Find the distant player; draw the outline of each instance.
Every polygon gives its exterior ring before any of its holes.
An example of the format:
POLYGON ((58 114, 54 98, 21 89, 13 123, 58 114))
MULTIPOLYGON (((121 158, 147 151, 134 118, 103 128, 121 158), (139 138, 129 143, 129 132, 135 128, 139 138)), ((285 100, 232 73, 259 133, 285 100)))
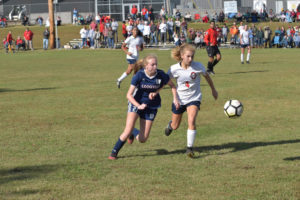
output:
POLYGON ((165 130, 165 135, 168 136, 171 134, 172 130, 176 130, 180 125, 183 113, 187 111, 188 122, 187 139, 187 148, 186 153, 190 158, 194 157, 193 146, 196 134, 196 119, 200 106, 202 98, 202 94, 200 86, 201 74, 205 78, 212 91, 212 95, 217 100, 218 94, 210 77, 205 68, 201 63, 192 61, 194 57, 195 51, 195 47, 189 44, 185 44, 172 50, 172 56, 178 63, 171 66, 168 72, 171 79, 175 79, 177 84, 177 91, 179 103, 179 106, 174 103, 172 105, 172 119, 165 130))
POLYGON ((139 56, 139 51, 142 51, 143 49, 143 37, 140 36, 140 33, 137 27, 134 27, 132 30, 132 36, 128 37, 124 42, 122 45, 122 49, 126 54, 128 56, 126 56, 128 64, 128 68, 127 69, 117 80, 117 85, 119 89, 120 87, 120 85, 123 80, 135 69, 135 66, 139 56))
POLYGON ((215 27, 215 23, 216 22, 212 21, 210 23, 210 28, 206 31, 204 40, 206 44, 206 48, 209 59, 207 67, 207 72, 210 74, 215 74, 214 71, 214 67, 221 59, 221 54, 218 47, 218 41, 217 43, 218 33, 215 27))
POLYGON ((171 86, 174 99, 174 102, 178 102, 177 100, 176 89, 174 85, 170 79, 168 75, 161 70, 157 69, 157 57, 153 55, 148 55, 141 61, 136 64, 139 69, 142 65, 144 69, 140 69, 132 78, 131 84, 127 93, 128 105, 128 110, 125 128, 123 132, 120 136, 108 158, 112 160, 118 159, 116 158, 120 150, 127 140, 131 145, 135 137, 141 143, 145 143, 150 134, 151 127, 156 116, 158 108, 161 106, 161 99, 159 94, 159 90, 165 85, 167 84, 171 86), (140 130, 133 128, 135 127, 135 123, 138 118, 140 118, 140 130))
POLYGON ((241 30, 240 35, 241 54, 241 64, 244 64, 244 53, 246 47, 248 50, 246 63, 249 64, 250 64, 250 57, 251 49, 249 35, 248 28, 246 24, 244 27, 245 28, 241 30))

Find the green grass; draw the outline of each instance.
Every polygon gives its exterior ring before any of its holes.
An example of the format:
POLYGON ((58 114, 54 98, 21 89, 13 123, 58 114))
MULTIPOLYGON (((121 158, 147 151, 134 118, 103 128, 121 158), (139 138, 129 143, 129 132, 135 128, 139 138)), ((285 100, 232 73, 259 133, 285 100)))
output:
MULTIPOLYGON (((124 127, 127 109, 126 93, 130 83, 131 75, 122 83, 121 90, 117 89, 115 81, 126 68, 125 55, 119 50, 102 50, 44 51, 24 52, 6 55, 1 52, 0 84, 0 199, 155 199, 264 199, 293 200, 300 199, 300 159, 299 86, 299 49, 253 49, 250 65, 240 65, 240 53, 238 49, 221 49, 223 58, 216 68, 216 75, 212 77, 219 94, 219 99, 214 101, 206 82, 202 81, 203 100, 197 121, 198 131, 195 144, 196 150, 196 159, 189 159, 185 155, 187 120, 185 114, 181 127, 168 137, 164 136, 163 130, 170 119, 171 90, 167 88, 161 91, 163 102, 153 126, 149 140, 144 144, 134 142, 132 146, 126 144, 119 154, 120 159, 113 161, 106 159, 124 127), (244 108, 243 116, 237 119, 227 119, 223 112, 223 106, 226 100, 234 98, 243 102, 244 108)), ((174 62, 170 57, 170 51, 145 50, 141 56, 155 52, 159 58, 159 67, 166 71, 174 62)), ((198 50, 194 60, 207 63, 207 56, 205 50, 198 50)))

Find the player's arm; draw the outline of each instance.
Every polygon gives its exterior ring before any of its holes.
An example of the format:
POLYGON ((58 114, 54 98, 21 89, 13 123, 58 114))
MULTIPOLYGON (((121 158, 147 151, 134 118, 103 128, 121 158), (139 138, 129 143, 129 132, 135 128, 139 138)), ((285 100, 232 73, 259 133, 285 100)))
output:
POLYGON ((215 88, 214 85, 214 84, 208 73, 204 74, 206 75, 202 75, 204 76, 212 91, 212 94, 215 99, 215 101, 218 97, 218 93, 215 88))
POLYGON ((172 93, 173 97, 173 102, 177 110, 178 108, 179 110, 180 104, 178 98, 177 90, 175 85, 171 79, 170 79, 168 83, 168 84, 171 88, 172 93))
POLYGON ((122 45, 121 49, 122 47, 122 49, 125 53, 126 54, 130 56, 131 55, 133 54, 127 50, 129 49, 125 46, 128 45, 124 42, 122 45))
POLYGON ((242 34, 241 32, 239 36, 240 40, 240 44, 243 44, 242 35, 242 34))
POLYGON ((140 104, 134 99, 133 94, 136 87, 137 86, 131 85, 130 86, 126 96, 130 103, 131 103, 135 106, 140 110, 141 110, 145 109, 147 105, 143 103, 144 104, 140 104))
POLYGON ((210 45, 209 39, 210 40, 209 36, 209 32, 207 31, 204 38, 204 42, 205 42, 207 46, 211 46, 210 45))

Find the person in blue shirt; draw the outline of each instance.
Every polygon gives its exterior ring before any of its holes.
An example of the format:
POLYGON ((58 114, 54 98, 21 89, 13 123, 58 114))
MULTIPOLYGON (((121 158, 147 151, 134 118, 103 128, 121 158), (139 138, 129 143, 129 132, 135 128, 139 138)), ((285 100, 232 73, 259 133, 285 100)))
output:
POLYGON ((161 106, 161 99, 159 93, 160 89, 162 89, 164 85, 168 84, 172 89, 173 96, 174 100, 174 104, 179 108, 179 102, 177 98, 176 87, 172 82, 169 77, 164 71, 157 69, 157 57, 153 55, 148 55, 142 60, 137 63, 138 69, 140 68, 133 77, 129 89, 127 93, 128 105, 128 110, 126 124, 125 128, 123 132, 120 136, 108 158, 112 160, 117 159, 117 156, 121 148, 122 148, 126 141, 131 145, 135 139, 142 143, 146 142, 150 134, 151 127, 157 113, 158 108, 161 106), (135 128, 135 123, 138 118, 140 118, 140 130, 135 128))

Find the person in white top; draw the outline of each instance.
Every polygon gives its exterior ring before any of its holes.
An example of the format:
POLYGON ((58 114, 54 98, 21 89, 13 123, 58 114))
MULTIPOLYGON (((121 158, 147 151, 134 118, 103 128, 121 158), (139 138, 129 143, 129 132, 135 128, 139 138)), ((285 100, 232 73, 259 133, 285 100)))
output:
POLYGON ((167 33, 167 24, 166 24, 164 19, 162 19, 162 21, 160 25, 159 26, 161 37, 161 43, 165 45, 166 43, 167 35, 166 31, 167 33))
POLYGON ((150 28, 150 24, 149 26, 148 21, 143 22, 145 23, 143 32, 144 40, 147 46, 149 44, 150 40, 150 31, 151 33, 150 28))
POLYGON ((173 101, 172 108, 172 120, 168 124, 168 125, 165 129, 165 135, 168 136, 171 134, 172 130, 176 130, 180 125, 183 113, 187 111, 188 120, 187 141, 187 155, 192 158, 194 157, 193 149, 192 149, 194 142, 196 134, 196 117, 199 110, 202 98, 202 94, 200 86, 201 74, 205 78, 212 91, 212 94, 215 100, 218 98, 218 94, 215 88, 212 80, 207 72, 205 67, 201 63, 192 61, 194 57, 195 51, 195 47, 189 44, 184 44, 172 50, 172 56, 178 63, 171 66, 168 73, 171 79, 175 79, 177 84, 177 88, 178 102, 173 101))
POLYGON ((241 30, 240 35, 241 54, 241 63, 244 64, 244 52, 246 47, 248 50, 246 63, 249 64, 250 64, 250 59, 251 47, 249 41, 250 41, 249 36, 248 28, 247 25, 245 25, 243 30, 241 30))
POLYGON ((136 63, 138 59, 139 55, 139 51, 142 51, 143 49, 143 44, 144 42, 140 32, 137 27, 134 27, 132 30, 132 36, 128 37, 123 43, 121 48, 126 54, 126 58, 128 63, 128 67, 126 71, 117 79, 117 85, 119 89, 120 87, 120 85, 123 80, 134 70, 136 70, 136 63))
POLYGON ((84 48, 82 47, 87 45, 87 38, 88 32, 85 26, 80 30, 80 34, 82 41, 80 48, 84 48))
POLYGON ((115 40, 118 44, 118 25, 119 27, 117 20, 116 22, 114 18, 112 18, 112 22, 111 25, 113 33, 114 38, 114 42, 115 40))

